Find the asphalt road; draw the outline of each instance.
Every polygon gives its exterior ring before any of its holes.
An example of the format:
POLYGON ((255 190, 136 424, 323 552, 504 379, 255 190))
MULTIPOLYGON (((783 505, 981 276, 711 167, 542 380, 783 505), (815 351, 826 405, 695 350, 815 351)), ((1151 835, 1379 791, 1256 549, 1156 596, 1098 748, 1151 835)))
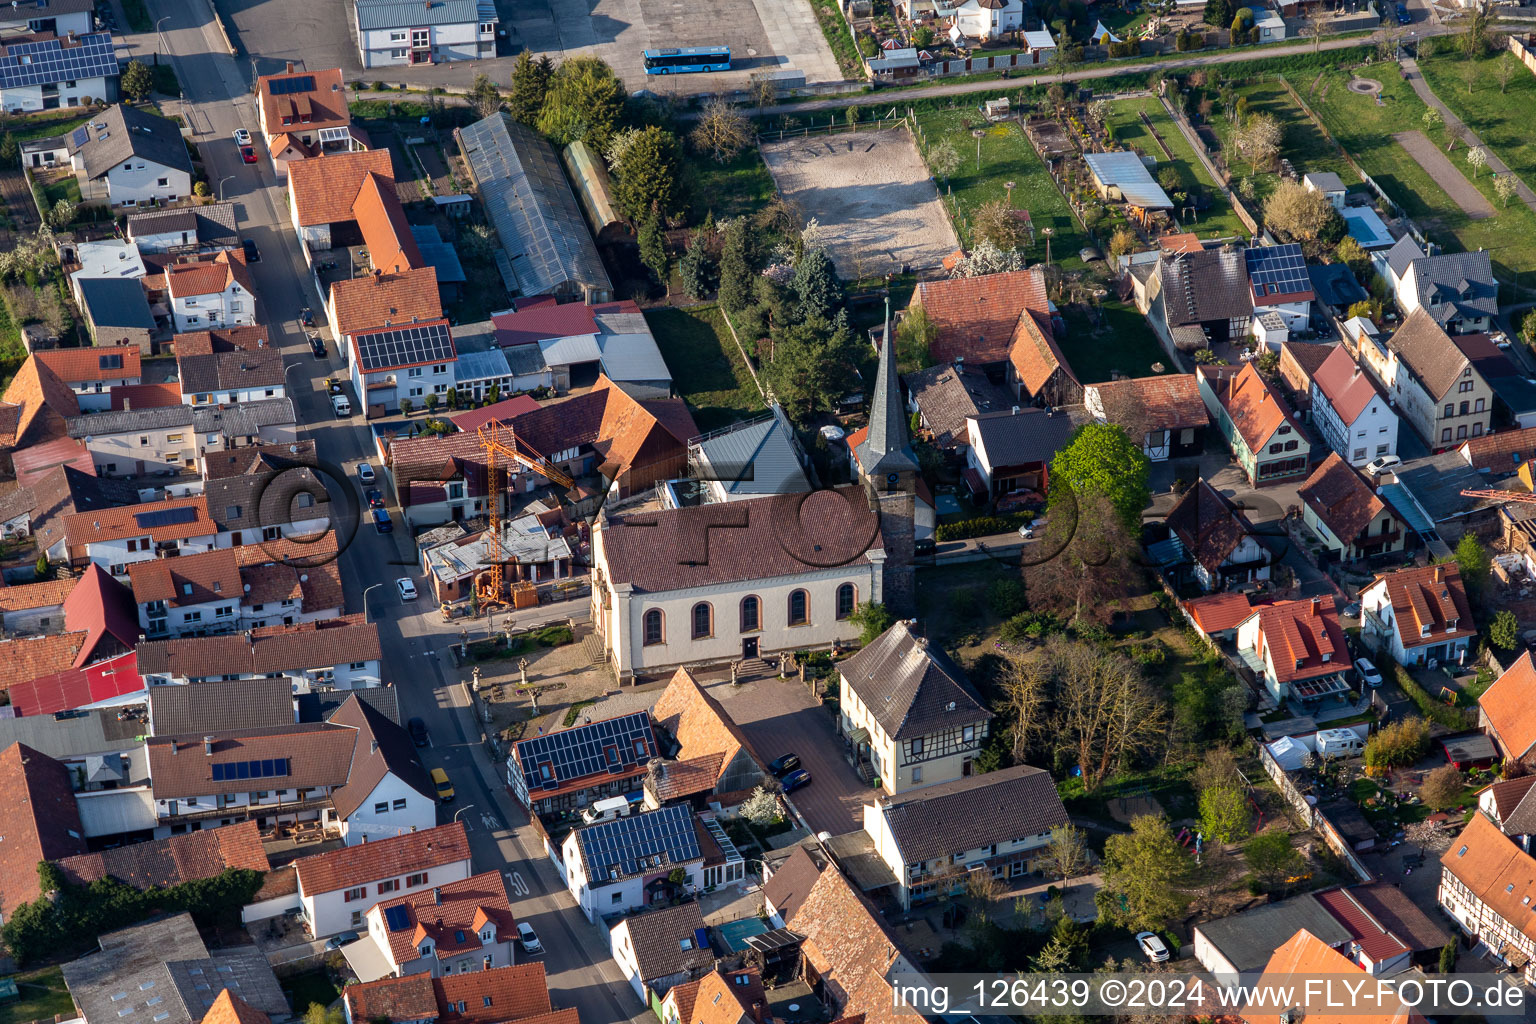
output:
MULTIPOLYGON (((457 792, 457 802, 439 808, 442 822, 458 814, 469 828, 476 871, 497 870, 506 875, 514 914, 534 925, 546 950, 543 959, 556 1006, 577 1008, 584 1024, 651 1020, 607 955, 607 933, 585 921, 541 851, 480 742, 479 726, 470 718, 460 673, 445 665, 444 650, 459 639, 461 625, 444 625, 428 598, 402 604, 392 581, 403 575, 420 579, 411 538, 402 529, 385 536, 364 525, 345 545, 339 560, 349 613, 367 612, 379 625, 386 680, 399 687, 402 717, 423 717, 433 738, 424 763, 447 770, 457 792)), ((243 164, 231 135, 237 127, 257 131, 248 64, 227 55, 203 0, 151 0, 151 8, 186 94, 180 109, 190 125, 216 191, 236 202, 240 236, 255 240, 263 258, 251 269, 261 317, 285 359, 286 380, 301 421, 301 436, 315 440, 321 459, 346 471, 341 485, 359 497, 355 463, 369 456, 369 433, 360 415, 339 421, 332 416, 322 380, 343 371, 331 339, 326 360, 313 357, 296 316, 305 305, 324 318, 287 218, 287 207, 263 146, 258 164, 243 164)), ((586 618, 585 601, 529 609, 518 617, 538 621, 567 616, 586 618)))

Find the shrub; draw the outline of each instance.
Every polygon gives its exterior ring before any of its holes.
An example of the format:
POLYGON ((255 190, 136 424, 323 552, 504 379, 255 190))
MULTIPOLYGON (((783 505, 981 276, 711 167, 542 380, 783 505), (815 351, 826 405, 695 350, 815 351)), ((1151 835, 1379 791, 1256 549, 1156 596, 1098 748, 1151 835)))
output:
POLYGON ((1107 55, 1111 58, 1121 58, 1135 56, 1140 51, 1138 46, 1134 41, 1110 42, 1107 55))
POLYGON ((999 579, 991 582, 986 589, 986 599, 989 609, 1000 618, 1006 619, 1019 614, 1025 609, 1027 602, 1026 592, 1022 581, 1014 579, 999 579))
POLYGON ((962 522, 942 524, 937 527, 935 533, 936 540, 940 542, 959 540, 1008 532, 1014 528, 1006 520, 993 516, 979 516, 962 522))
POLYGON ((1400 767, 1411 764, 1420 758, 1429 747, 1429 727, 1427 722, 1420 718, 1404 718, 1390 724, 1380 730, 1368 740, 1364 752, 1364 760, 1367 767, 1378 768, 1400 767))

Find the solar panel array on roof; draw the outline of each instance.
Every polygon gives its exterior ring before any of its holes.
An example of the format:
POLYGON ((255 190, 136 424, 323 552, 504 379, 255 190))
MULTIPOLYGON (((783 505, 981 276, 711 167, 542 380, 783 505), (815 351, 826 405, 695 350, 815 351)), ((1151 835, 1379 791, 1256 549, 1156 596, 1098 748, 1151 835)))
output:
POLYGON ((620 818, 581 829, 578 833, 578 841, 591 876, 596 880, 614 880, 670 865, 685 864, 701 857, 690 808, 684 805, 673 805, 658 810, 620 818))
POLYGON ((455 353, 449 329, 445 324, 413 325, 360 335, 356 339, 364 371, 371 371, 432 362, 454 360, 455 353))
POLYGON ((85 145, 89 138, 89 132, 87 128, 83 126, 74 130, 71 134, 71 141, 74 147, 79 147, 85 145))
POLYGON ((134 517, 137 525, 144 529, 194 522, 197 518, 197 510, 195 506, 157 510, 149 512, 135 513, 134 517))
POLYGON ((390 932, 405 930, 410 927, 410 916, 408 907, 401 905, 385 908, 384 915, 387 927, 390 932))
POLYGON ((1248 248, 1245 252, 1247 268, 1255 296, 1260 297, 1300 293, 1311 291, 1305 258, 1299 244, 1292 243, 1287 245, 1248 248))
POLYGON ((268 83, 269 92, 273 95, 283 95, 302 92, 310 92, 315 90, 315 80, 313 76, 306 75, 292 78, 271 79, 268 83))
POLYGON ((617 772, 637 767, 656 755, 656 745, 649 714, 644 711, 521 741, 514 747, 528 790, 533 794, 542 788, 555 789, 563 782, 607 772, 617 772))
POLYGON ((213 781, 225 781, 282 777, 289 776, 289 760, 284 758, 218 763, 211 765, 213 781))
POLYGON ((20 88, 25 86, 103 77, 116 77, 120 71, 110 33, 93 33, 77 37, 77 45, 65 47, 60 39, 48 39, 10 45, 0 57, 0 89, 20 88))

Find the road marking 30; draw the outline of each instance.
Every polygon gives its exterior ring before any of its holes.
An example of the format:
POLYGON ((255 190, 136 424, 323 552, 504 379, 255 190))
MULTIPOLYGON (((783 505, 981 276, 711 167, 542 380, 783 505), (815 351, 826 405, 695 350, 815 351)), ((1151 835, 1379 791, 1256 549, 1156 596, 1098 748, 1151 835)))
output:
POLYGON ((508 882, 516 896, 523 897, 531 895, 531 889, 521 876, 520 872, 514 871, 507 873, 508 882))

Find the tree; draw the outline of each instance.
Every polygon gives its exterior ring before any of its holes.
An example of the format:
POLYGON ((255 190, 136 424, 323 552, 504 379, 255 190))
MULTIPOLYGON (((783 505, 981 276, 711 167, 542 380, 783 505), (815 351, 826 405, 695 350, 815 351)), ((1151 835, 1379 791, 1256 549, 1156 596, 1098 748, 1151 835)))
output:
POLYGON ((986 586, 985 597, 989 610, 1000 619, 1007 619, 1025 611, 1028 599, 1021 580, 1006 577, 993 580, 986 586))
POLYGON ((1478 177, 1480 173, 1488 164, 1488 155, 1486 149, 1481 146, 1472 146, 1467 151, 1467 161, 1474 171, 1474 178, 1478 177))
POLYGON ((1422 718, 1413 717, 1399 719, 1380 729, 1368 739, 1363 754, 1366 766, 1375 769, 1407 766, 1418 760, 1429 747, 1429 726, 1422 718))
POLYGON ((928 163, 933 174, 947 182, 960 168, 963 161, 956 149, 949 140, 945 139, 929 149, 928 156, 928 163))
POLYGON ((679 190, 681 166, 681 147, 676 137, 663 129, 652 126, 641 130, 624 151, 616 170, 614 185, 614 196, 626 216, 638 221, 654 209, 664 218, 676 214, 682 205, 679 190))
POLYGON ((130 60, 120 76, 120 88, 135 102, 142 102, 153 90, 153 75, 149 67, 138 60, 130 60))
POLYGON ((1202 20, 1214 28, 1220 28, 1229 24, 1234 16, 1231 0, 1207 0, 1204 9, 1202 20))
POLYGON ((895 332, 898 364, 909 372, 931 366, 931 345, 937 340, 938 328, 924 308, 918 306, 909 310, 897 325, 895 332))
POLYGON ((972 218, 972 236, 976 241, 993 245, 1000 250, 1016 250, 1022 247, 1026 239, 1022 223, 1007 201, 999 199, 985 203, 978 208, 972 218))
POLYGON ((1489 642, 1494 646, 1505 651, 1514 651, 1520 646, 1519 625, 1516 615, 1507 609, 1501 609, 1495 613, 1489 622, 1487 633, 1489 642))
POLYGON ((830 320, 835 310, 841 305, 843 298, 842 287, 831 259, 822 247, 814 245, 803 251, 796 262, 791 287, 798 301, 797 316, 802 321, 815 319, 830 320))
POLYGON ((768 385, 796 422, 805 422, 817 413, 832 409, 847 388, 846 379, 848 355, 851 349, 852 337, 848 329, 836 327, 824 320, 813 318, 782 326, 774 332, 773 355, 764 372, 768 385))
POLYGON ((1462 583, 1469 599, 1476 605, 1482 605, 1491 571, 1491 560, 1487 551, 1474 534, 1468 532, 1463 534, 1453 553, 1453 559, 1458 568, 1462 583))
POLYGON ((0 160, 10 163, 16 159, 19 153, 19 145, 14 132, 0 126, 0 160))
POLYGON ((1052 555, 1026 565, 1024 571, 1031 597, 1037 607, 1048 608, 1077 624, 1107 618, 1116 604, 1128 595, 1140 579, 1140 570, 1131 554, 1137 549, 1139 530, 1131 530, 1106 499, 1091 496, 1072 505, 1057 505, 1058 513, 1049 516, 1037 550, 1052 555))
POLYGON ((518 56, 512 73, 510 94, 507 103, 507 110, 515 120, 525 125, 536 126, 544 103, 549 83, 549 69, 547 65, 533 59, 530 51, 525 49, 518 56))
POLYGON ((1131 833, 1114 835, 1106 839, 1102 873, 1105 883, 1098 899, 1103 916, 1130 929, 1160 930, 1183 913, 1186 902, 1178 890, 1190 879, 1192 865, 1189 857, 1176 840, 1167 819, 1161 816, 1142 815, 1131 820, 1131 833))
POLYGON ((962 259, 956 262, 951 271, 951 277, 975 277, 1024 269, 1027 261, 1018 250, 1002 250, 987 242, 980 242, 962 259))
POLYGON ((340 1005, 328 1008, 320 1003, 311 1002, 303 1016, 304 1024, 345 1024, 345 1015, 340 1005))
POLYGON ((193 195, 201 198, 209 197, 211 193, 211 189, 208 183, 200 180, 194 183, 193 188, 193 195))
POLYGON ((577 140, 583 140, 598 153, 603 152, 623 113, 625 92, 622 83, 604 61, 594 57, 572 57, 562 62, 550 78, 537 122, 538 130, 561 147, 577 140))
POLYGON ((439 402, 439 396, 434 393, 427 393, 424 400, 426 407, 429 413, 434 412, 439 402))
POLYGON ((982 921, 986 920, 990 906, 1000 898, 1003 892, 1003 883, 987 870, 969 872, 966 879, 966 892, 972 903, 972 911, 982 921))
POLYGON ((1369 272, 1371 268, 1370 258, 1358 241, 1351 236, 1346 236, 1339 243, 1335 249, 1335 257, 1341 262, 1349 266, 1352 272, 1356 275, 1357 279, 1369 272))
POLYGON ((62 230, 72 223, 76 214, 76 205, 68 199, 60 199, 53 206, 49 213, 48 220, 52 227, 62 230))
POLYGON ((1456 41, 1464 57, 1471 59, 1482 57, 1486 53, 1490 20, 1489 5, 1486 0, 1479 0, 1466 9, 1466 28, 1456 41))
POLYGON ((1522 337, 1528 345, 1536 345, 1536 309, 1526 313, 1521 322, 1520 331, 1522 337))
POLYGON ((1421 852, 1437 852, 1445 849, 1451 844, 1452 834, 1444 822, 1426 819, 1406 825, 1403 830, 1405 839, 1419 848, 1421 852))
POLYGON ((1329 28, 1329 12, 1319 5, 1310 10, 1307 18, 1314 42, 1314 53, 1318 52, 1322 38, 1329 28))
POLYGON ((741 814, 750 822, 761 827, 771 825, 781 814, 777 795, 768 791, 764 786, 759 785, 741 806, 741 814))
POLYGON ((49 574, 50 566, 48 555, 45 551, 44 553, 40 554, 34 565, 34 571, 37 578, 42 579, 46 579, 49 574))
POLYGON ((500 401, 501 394, 500 383, 494 382, 486 389, 485 400, 486 404, 493 405, 500 401))
POLYGON ((1265 225, 1289 239, 1304 242, 1320 238, 1332 218, 1337 216, 1337 212, 1322 192, 1309 190, 1297 181, 1282 180, 1264 203, 1263 212, 1265 225))
POLYGON ((477 73, 466 95, 479 118, 487 118, 501 110, 502 99, 499 91, 487 74, 477 73))
POLYGON ((721 306, 728 312, 735 312, 746 308, 754 302, 753 283, 760 257, 760 245, 755 226, 750 217, 740 216, 731 221, 725 231, 719 270, 720 278, 718 297, 721 306))
POLYGON ((1048 63, 1049 68, 1057 74, 1059 82, 1064 80, 1065 75, 1079 62, 1083 51, 1080 47, 1075 46, 1063 27, 1058 31, 1057 44, 1050 57, 1048 63))
POLYGON ((696 299, 702 300, 716 288, 717 267, 709 246, 709 241, 703 228, 697 228, 691 233, 689 243, 679 268, 685 290, 696 299))
POLYGON ((718 163, 727 162, 751 145, 754 133, 750 122, 723 95, 715 95, 707 101, 689 138, 696 150, 709 156, 718 163))
POLYGON ((1305 870, 1305 860, 1293 846, 1289 835, 1281 829, 1273 828, 1259 834, 1249 841, 1244 849, 1245 858, 1256 879, 1265 887, 1274 888, 1285 884, 1286 880, 1300 875, 1305 870))
POLYGON ((638 237, 639 253, 642 264, 650 270, 655 280, 664 286, 670 295, 670 263, 666 247, 665 235, 658 215, 653 212, 642 224, 638 237))
POLYGON ((1440 949, 1438 960, 1438 972, 1444 974, 1449 974, 1454 972, 1459 949, 1457 941, 1453 938, 1440 949))
POLYGON ((1423 803, 1432 810, 1438 811, 1446 810, 1460 803, 1465 786, 1465 780, 1460 770, 1453 764, 1447 763, 1436 768, 1427 775, 1419 787, 1419 795, 1423 803))
POLYGON ((1112 424, 1090 423, 1076 430, 1064 448, 1057 452, 1051 463, 1050 503, 1053 510, 1066 511, 1064 505, 1101 497, 1109 502, 1127 530, 1135 530, 1150 499, 1149 485, 1150 462, 1138 441, 1132 439, 1123 428, 1112 424))
POLYGON ((1134 232, 1127 228, 1122 227, 1117 229, 1112 236, 1108 244, 1107 253, 1109 260, 1114 264, 1122 255, 1127 255, 1137 250, 1141 244, 1139 239, 1134 232))
POLYGON ((860 640, 861 645, 867 646, 884 633, 894 622, 894 616, 882 603, 866 602, 857 606, 850 617, 851 621, 861 629, 860 640))
POLYGON ((1072 879, 1083 872, 1088 866, 1090 859, 1085 832, 1069 823, 1052 827, 1045 851, 1046 858, 1054 871, 1065 884, 1070 885, 1072 879))
POLYGON ((1426 135, 1440 131, 1444 126, 1444 120, 1442 115, 1436 107, 1427 107, 1421 117, 1421 122, 1426 135))
POLYGON ((1518 183, 1514 173, 1505 173, 1495 177, 1493 185, 1496 194, 1506 209, 1510 201, 1518 195, 1518 183))
POLYGON ((1507 92, 1507 87, 1509 83, 1518 72, 1519 68, 1513 55, 1506 51, 1495 62, 1494 75, 1500 85, 1501 94, 1507 92))
POLYGON ((1250 163, 1251 173, 1256 173, 1260 165, 1267 166, 1278 156, 1283 138, 1283 129, 1278 120, 1268 114, 1261 113, 1250 115, 1233 136, 1237 151, 1250 163))
POLYGON ((1239 787, 1228 785, 1209 787, 1199 795, 1200 829, 1206 841, 1218 843, 1234 842, 1248 834, 1250 827, 1250 817, 1246 795, 1239 787))
POLYGON ((777 101, 778 95, 778 86, 769 72, 755 72, 749 78, 749 93, 761 116, 765 107, 777 101))

